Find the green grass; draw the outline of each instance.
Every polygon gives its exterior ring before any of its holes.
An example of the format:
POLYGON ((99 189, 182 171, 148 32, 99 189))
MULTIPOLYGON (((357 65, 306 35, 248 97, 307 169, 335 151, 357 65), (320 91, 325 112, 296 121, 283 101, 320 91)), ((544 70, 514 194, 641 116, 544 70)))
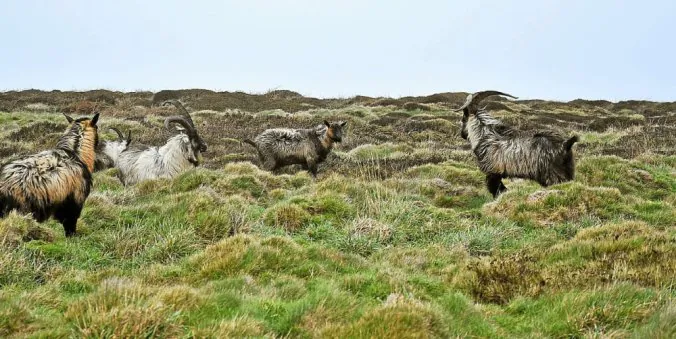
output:
MULTIPOLYGON (((596 110, 556 108, 566 132, 586 133, 579 147, 576 180, 546 188, 525 180, 506 180, 509 190, 495 201, 484 189, 484 178, 456 130, 459 115, 434 104, 432 111, 404 113, 393 107, 352 106, 334 109, 309 109, 286 118, 282 111, 268 110, 259 114, 211 112, 197 115, 200 131, 210 145, 204 168, 194 169, 174 179, 144 182, 130 189, 121 186, 115 169, 95 174, 95 186, 78 225, 79 236, 67 240, 60 225, 53 221, 41 224, 15 213, 0 221, 0 337, 410 337, 673 337, 676 333, 675 289, 676 275, 676 159, 655 149, 632 159, 613 155, 621 136, 643 137, 641 128, 588 132, 565 120, 581 116, 595 118, 596 110), (350 120, 345 140, 322 166, 317 180, 293 167, 274 174, 257 169, 252 150, 234 142, 262 130, 258 125, 311 127, 325 118, 350 120)), ((17 112, 0 114, 0 152, 10 158, 44 149, 58 129, 37 137, 31 127, 65 126, 65 120, 55 113, 17 112)), ((110 121, 102 114, 102 123, 133 129, 137 141, 155 145, 168 137, 159 124, 164 109, 136 107, 127 110, 113 105, 110 121), (146 110, 149 128, 131 119, 146 110)), ((521 111, 529 105, 509 103, 495 115, 531 124, 521 111)), ((659 145, 674 151, 676 142, 659 145)))

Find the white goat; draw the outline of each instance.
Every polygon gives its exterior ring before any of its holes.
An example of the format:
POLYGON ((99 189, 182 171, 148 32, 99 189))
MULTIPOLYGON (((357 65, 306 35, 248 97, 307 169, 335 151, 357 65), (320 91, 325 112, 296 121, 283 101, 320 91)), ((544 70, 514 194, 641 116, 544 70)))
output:
POLYGON ((172 178, 191 168, 199 166, 202 153, 207 151, 207 145, 199 135, 189 114, 182 104, 177 101, 171 101, 180 111, 182 115, 170 117, 165 120, 165 126, 168 130, 172 130, 171 125, 176 124, 180 125, 179 134, 172 136, 164 146, 137 146, 129 147, 120 154, 117 166, 120 171, 120 178, 125 185, 133 185, 145 180, 161 178, 172 178))

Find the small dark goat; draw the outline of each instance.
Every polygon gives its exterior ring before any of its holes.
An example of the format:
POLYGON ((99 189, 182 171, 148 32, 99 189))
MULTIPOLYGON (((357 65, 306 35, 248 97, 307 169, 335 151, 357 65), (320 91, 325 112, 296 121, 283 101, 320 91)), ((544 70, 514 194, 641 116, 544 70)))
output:
POLYGON ((516 99, 511 95, 496 91, 481 91, 468 96, 463 106, 455 111, 463 111, 461 136, 470 142, 471 148, 477 159, 480 168, 486 175, 486 182, 489 192, 495 197, 507 190, 502 182, 502 178, 521 178, 534 180, 544 187, 574 179, 575 169, 575 163, 572 150, 572 146, 579 140, 577 136, 568 137, 553 131, 543 130, 523 131, 510 127, 491 117, 485 109, 479 109, 478 104, 489 96, 500 95, 516 99))
POLYGON ((66 116, 71 125, 58 142, 55 149, 27 156, 0 166, 0 217, 3 217, 13 209, 23 213, 31 213, 37 222, 43 222, 52 216, 62 224, 67 237, 73 236, 76 231, 76 224, 86 199, 90 192, 95 160, 95 150, 98 144, 97 122, 99 117, 98 112, 92 119, 82 118, 75 120, 70 117, 66 116))
POLYGON ((125 185, 134 185, 142 181, 163 178, 172 178, 189 169, 199 166, 201 159, 201 154, 207 151, 207 145, 200 136, 190 115, 183 105, 178 100, 169 101, 180 111, 180 115, 165 118, 165 128, 173 131, 172 124, 180 125, 179 133, 173 136, 162 146, 136 146, 130 147, 121 152, 116 166, 120 171, 120 178, 125 185))
POLYGON ((95 171, 99 171, 114 167, 116 167, 120 154, 129 147, 131 140, 131 131, 128 131, 126 139, 120 130, 114 127, 108 128, 117 134, 118 138, 117 140, 105 141, 99 144, 96 150, 95 171))
POLYGON ((243 140, 257 149, 261 165, 265 170, 272 171, 287 165, 300 164, 314 176, 317 176, 317 166, 323 162, 331 151, 335 142, 341 142, 343 133, 342 129, 348 123, 342 121, 330 123, 324 120, 324 124, 311 129, 293 129, 279 128, 266 130, 257 136, 253 141, 248 139, 243 140))

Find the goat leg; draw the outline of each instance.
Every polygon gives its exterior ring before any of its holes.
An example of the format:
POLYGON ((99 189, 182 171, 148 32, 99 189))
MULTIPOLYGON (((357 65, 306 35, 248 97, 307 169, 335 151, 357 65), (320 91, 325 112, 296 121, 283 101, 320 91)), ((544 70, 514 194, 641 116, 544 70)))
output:
POLYGON ((312 175, 312 176, 316 178, 318 170, 317 162, 313 159, 310 158, 306 159, 306 165, 308 170, 312 175))
POLYGON ((501 193, 507 190, 507 189, 502 182, 502 176, 498 174, 488 174, 486 177, 486 184, 489 191, 493 196, 495 199, 501 193))

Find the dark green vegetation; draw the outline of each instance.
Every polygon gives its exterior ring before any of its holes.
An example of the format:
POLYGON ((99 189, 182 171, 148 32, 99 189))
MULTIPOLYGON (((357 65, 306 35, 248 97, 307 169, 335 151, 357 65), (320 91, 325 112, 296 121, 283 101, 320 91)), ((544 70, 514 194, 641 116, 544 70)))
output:
MULTIPOLYGON (((611 337, 666 338, 676 336, 676 208, 676 104, 591 102, 493 101, 489 105, 495 116, 523 128, 554 127, 582 137, 575 147, 579 162, 576 181, 544 189, 530 181, 506 181, 509 191, 494 201, 483 186, 484 179, 458 132, 460 115, 449 110, 464 102, 464 94, 441 94, 418 98, 376 99, 363 97, 325 100, 304 98, 290 91, 275 91, 261 96, 193 90, 160 92, 163 100, 178 96, 186 102, 204 139, 210 144, 203 168, 188 172, 176 179, 147 182, 124 190, 112 170, 95 174, 95 189, 86 204, 76 239, 66 239, 56 221, 40 225, 15 213, 0 222, 0 337, 241 337, 611 337), (326 118, 350 121, 344 141, 321 167, 317 181, 295 167, 276 175, 257 169, 252 148, 238 141, 272 127, 311 127, 326 118)), ((135 142, 161 145, 167 138, 161 118, 175 113, 171 108, 152 107, 152 93, 45 93, 32 91, 0 94, 0 155, 3 161, 52 146, 67 124, 60 111, 88 114, 95 108, 101 109, 101 132, 109 126, 132 130, 135 142)))

